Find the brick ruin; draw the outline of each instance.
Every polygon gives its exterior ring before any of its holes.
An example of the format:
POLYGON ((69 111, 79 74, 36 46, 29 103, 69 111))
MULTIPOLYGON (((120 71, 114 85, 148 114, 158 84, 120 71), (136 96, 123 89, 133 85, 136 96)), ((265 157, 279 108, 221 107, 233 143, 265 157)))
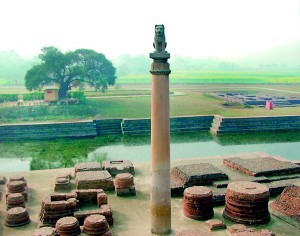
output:
POLYGON ((300 229, 300 186, 292 186, 294 187, 289 187, 285 188, 283 192, 270 204, 271 209, 273 210, 272 213, 283 220, 293 225, 297 228, 300 229))
POLYGON ((275 96, 271 96, 263 95, 257 96, 249 94, 244 93, 228 92, 226 93, 216 93, 212 94, 212 95, 227 101, 232 102, 237 102, 246 105, 260 106, 264 106, 266 105, 266 101, 270 101, 271 102, 277 107, 284 107, 299 106, 300 104, 300 97, 295 97, 275 96))

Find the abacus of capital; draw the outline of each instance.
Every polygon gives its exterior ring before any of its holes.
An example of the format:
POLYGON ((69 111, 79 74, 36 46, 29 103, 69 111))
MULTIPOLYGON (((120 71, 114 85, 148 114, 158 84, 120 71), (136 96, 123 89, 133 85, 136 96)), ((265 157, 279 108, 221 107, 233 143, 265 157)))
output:
POLYGON ((153 59, 150 72, 152 75, 152 89, 151 112, 151 165, 152 181, 150 201, 151 227, 151 232, 156 234, 163 235, 171 233, 171 197, 170 174, 170 129, 169 94, 169 74, 171 73, 168 61, 170 54, 165 50, 166 46, 164 27, 163 25, 155 25, 155 35, 153 45, 155 49, 154 53, 150 53, 150 58, 153 59))

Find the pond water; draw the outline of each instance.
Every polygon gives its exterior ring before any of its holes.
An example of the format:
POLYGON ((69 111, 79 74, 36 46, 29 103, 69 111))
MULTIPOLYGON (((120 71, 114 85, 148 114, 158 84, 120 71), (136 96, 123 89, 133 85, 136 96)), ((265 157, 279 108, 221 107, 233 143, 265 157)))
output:
MULTIPOLYGON (((128 136, 116 135, 107 137, 102 136, 93 139, 67 140, 43 141, 26 141, 11 143, 0 143, 0 174, 3 172, 12 172, 65 167, 71 167, 78 162, 90 161, 126 159, 136 162, 145 162, 150 161, 150 136, 128 136), (15 150, 19 150, 18 154, 15 150), (89 146, 89 148, 84 147, 89 146)), ((171 159, 179 159, 199 157, 205 157, 250 152, 265 152, 271 155, 281 156, 291 161, 300 160, 300 132, 280 133, 242 134, 216 136, 206 132, 200 132, 196 133, 171 134, 171 159)))
MULTIPOLYGON (((300 160, 300 141, 297 133, 290 133, 288 139, 286 139, 285 134, 277 134, 277 137, 272 135, 268 138, 265 134, 247 135, 214 136, 209 133, 204 133, 202 134, 191 134, 175 135, 171 136, 171 143, 170 148, 171 160, 178 159, 224 155, 249 152, 265 152, 271 155, 277 156, 281 156, 291 161, 300 160)), ((97 156, 102 156, 109 160, 128 159, 134 162, 145 162, 150 161, 151 155, 150 137, 145 137, 138 140, 139 137, 125 137, 122 143, 118 144, 101 147, 88 154, 88 159, 92 160, 97 156)))

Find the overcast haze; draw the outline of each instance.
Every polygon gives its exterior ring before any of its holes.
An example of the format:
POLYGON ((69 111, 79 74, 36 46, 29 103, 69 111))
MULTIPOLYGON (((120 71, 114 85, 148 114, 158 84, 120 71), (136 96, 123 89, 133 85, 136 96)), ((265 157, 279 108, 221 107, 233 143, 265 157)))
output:
POLYGON ((286 44, 300 39, 300 0, 180 0, 54 0, 0 0, 0 51, 14 50, 23 55, 37 55, 44 46, 56 46, 64 51, 79 48, 89 48, 103 53, 110 58, 126 53, 134 55, 141 54, 147 54, 153 50, 152 44, 155 24, 163 23, 166 28, 166 34, 168 45, 167 50, 174 55, 197 57, 235 57, 255 53, 275 47, 282 44, 286 44))

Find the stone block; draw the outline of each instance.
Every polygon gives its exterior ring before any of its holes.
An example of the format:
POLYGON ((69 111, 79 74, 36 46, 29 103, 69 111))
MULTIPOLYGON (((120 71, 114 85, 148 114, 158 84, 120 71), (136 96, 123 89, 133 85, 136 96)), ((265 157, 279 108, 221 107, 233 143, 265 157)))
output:
POLYGON ((98 204, 98 197, 97 199, 98 194, 102 194, 106 196, 106 195, 102 189, 77 189, 72 191, 76 194, 77 198, 79 201, 80 206, 87 204, 98 204))
POLYGON ((99 209, 93 210, 81 210, 74 212, 74 217, 76 217, 81 225, 85 224, 84 223, 85 218, 91 215, 92 215, 96 214, 105 216, 106 219, 109 225, 112 226, 113 224, 113 214, 110 205, 101 205, 99 209))
POLYGON ((62 200, 66 201, 71 198, 77 198, 77 196, 76 192, 73 192, 69 193, 51 193, 53 194, 49 195, 49 198, 44 198, 47 199, 49 200, 47 201, 64 201, 62 200))
POLYGON ((77 173, 77 172, 92 171, 98 171, 102 170, 101 164, 98 162, 88 162, 84 163, 76 163, 74 168, 75 170, 75 177, 77 173))
POLYGON ((97 204, 100 209, 101 205, 109 204, 108 203, 107 195, 103 192, 104 193, 97 193, 97 204))
POLYGON ((73 198, 74 194, 54 194, 50 196, 49 196, 44 199, 43 198, 40 215, 40 219, 44 227, 45 226, 55 226, 56 223, 58 219, 63 218, 61 217, 73 216, 74 212, 78 210, 79 202, 76 198, 73 198), (55 200, 58 199, 60 200, 55 200))
POLYGON ((184 184, 184 188, 194 186, 211 185, 213 181, 222 180, 227 180, 228 176, 210 163, 198 163, 200 164, 185 165, 179 166, 172 168, 171 173, 171 179, 177 179, 181 180, 184 184))
POLYGON ((238 170, 248 175, 253 176, 268 176, 283 175, 300 173, 300 166, 295 164, 291 162, 277 160, 277 159, 270 157, 266 157, 262 158, 262 157, 257 158, 245 159, 240 158, 236 157, 238 158, 228 158, 223 160, 224 165, 231 168, 238 170))
POLYGON ((134 167, 132 162, 128 160, 112 160, 110 161, 103 161, 102 164, 103 168, 109 172, 112 176, 116 176, 117 174, 124 173, 129 173, 133 175, 134 175, 135 171, 134 172, 134 167))
POLYGON ((105 171, 91 171, 77 172, 75 182, 77 190, 78 189, 102 189, 105 191, 113 191, 114 189, 114 184, 111 176, 108 171, 104 170, 105 171))
POLYGON ((218 219, 213 219, 211 220, 205 221, 205 225, 211 230, 224 229, 228 227, 220 220, 218 219))

